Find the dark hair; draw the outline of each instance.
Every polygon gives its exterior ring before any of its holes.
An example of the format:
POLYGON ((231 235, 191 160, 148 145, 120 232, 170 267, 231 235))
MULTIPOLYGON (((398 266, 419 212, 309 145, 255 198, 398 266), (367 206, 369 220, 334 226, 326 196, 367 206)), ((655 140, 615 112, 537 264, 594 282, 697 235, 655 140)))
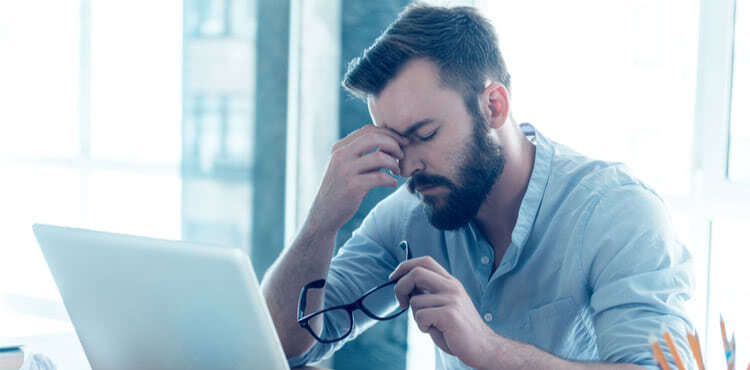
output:
POLYGON ((510 77, 499 49, 494 27, 473 7, 440 7, 421 4, 412 4, 402 11, 397 18, 371 46, 364 51, 362 56, 354 58, 348 65, 348 70, 344 78, 343 85, 348 91, 365 100, 368 95, 379 95, 388 83, 395 77, 406 63, 415 59, 424 58, 435 63, 438 67, 440 80, 443 85, 454 89, 462 95, 469 110, 476 104, 476 97, 484 88, 485 79, 490 79, 501 82, 510 90, 510 77))

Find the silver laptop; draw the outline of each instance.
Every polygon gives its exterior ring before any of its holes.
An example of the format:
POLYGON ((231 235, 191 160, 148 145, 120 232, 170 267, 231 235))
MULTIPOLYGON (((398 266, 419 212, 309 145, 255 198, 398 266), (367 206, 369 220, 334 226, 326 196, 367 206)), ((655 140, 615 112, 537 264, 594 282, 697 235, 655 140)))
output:
POLYGON ((288 369, 288 365, 248 256, 239 249, 235 249, 37 224, 33 229, 89 361, 93 369, 288 369))

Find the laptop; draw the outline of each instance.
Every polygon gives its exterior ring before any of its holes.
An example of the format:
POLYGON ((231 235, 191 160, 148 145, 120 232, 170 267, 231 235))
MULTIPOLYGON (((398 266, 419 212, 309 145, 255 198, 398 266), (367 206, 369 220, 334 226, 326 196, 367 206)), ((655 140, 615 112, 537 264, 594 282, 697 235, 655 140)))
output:
POLYGON ((288 369, 287 361, 247 254, 237 249, 46 225, 37 224, 32 227, 92 369, 288 369))

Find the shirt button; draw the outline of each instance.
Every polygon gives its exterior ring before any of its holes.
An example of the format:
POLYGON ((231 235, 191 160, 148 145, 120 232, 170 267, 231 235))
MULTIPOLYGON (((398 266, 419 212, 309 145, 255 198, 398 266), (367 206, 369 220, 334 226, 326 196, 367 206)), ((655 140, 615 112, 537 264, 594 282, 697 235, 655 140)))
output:
POLYGON ((493 319, 493 315, 490 313, 486 313, 484 316, 484 320, 487 322, 491 322, 493 319))
POLYGON ((489 264, 490 260, 491 259, 487 256, 483 256, 481 259, 481 263, 487 265, 485 264, 489 264))

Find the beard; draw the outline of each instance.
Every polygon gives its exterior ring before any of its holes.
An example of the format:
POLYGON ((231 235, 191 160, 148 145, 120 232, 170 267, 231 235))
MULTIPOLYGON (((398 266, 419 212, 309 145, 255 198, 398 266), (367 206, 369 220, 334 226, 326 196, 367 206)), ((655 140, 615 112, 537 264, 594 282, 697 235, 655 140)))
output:
POLYGON ((457 156, 459 162, 456 183, 444 176, 417 173, 410 178, 407 184, 409 190, 412 194, 416 193, 415 188, 425 186, 445 186, 448 190, 447 195, 419 195, 425 204, 425 209, 430 223, 435 227, 442 230, 453 230, 466 226, 476 215, 504 168, 505 160, 501 146, 493 141, 489 136, 489 122, 478 113, 472 114, 474 123, 473 133, 457 156))

